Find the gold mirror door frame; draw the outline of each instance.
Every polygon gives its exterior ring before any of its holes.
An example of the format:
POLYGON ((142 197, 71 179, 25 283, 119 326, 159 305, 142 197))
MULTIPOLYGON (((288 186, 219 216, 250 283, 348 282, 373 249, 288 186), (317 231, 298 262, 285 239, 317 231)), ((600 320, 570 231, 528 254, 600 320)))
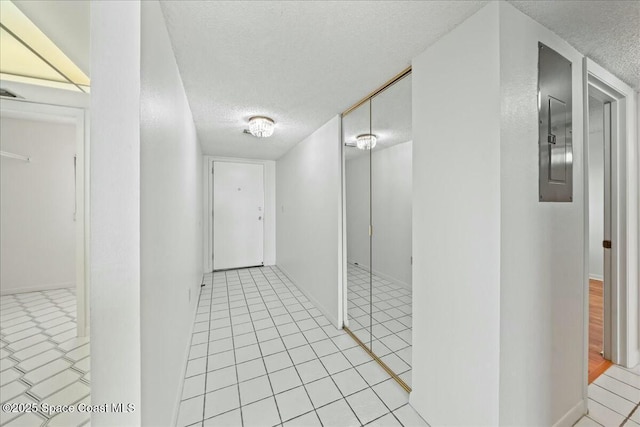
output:
MULTIPOLYGON (((376 194, 375 182, 386 177, 376 176, 373 154, 377 142, 378 150, 386 149, 401 142, 411 142, 410 79, 405 80, 402 90, 408 91, 409 101, 407 106, 382 105, 390 100, 382 93, 412 73, 409 67, 342 113, 342 129, 345 215, 344 232, 345 247, 344 256, 346 296, 345 330, 366 353, 374 360, 408 393, 412 388, 386 363, 376 353, 376 348, 384 358, 389 355, 377 331, 386 330, 378 319, 382 317, 399 325, 397 319, 408 325, 402 332, 409 337, 408 352, 411 352, 411 303, 408 304, 407 314, 395 306, 390 307, 391 316, 387 315, 384 308, 377 306, 374 301, 380 301, 380 296, 397 295, 405 300, 411 298, 410 291, 394 290, 385 276, 376 271, 374 255, 377 246, 384 246, 376 234, 376 212, 373 208, 374 196, 383 197, 376 194), (389 142, 388 126, 393 126, 393 116, 398 109, 400 114, 409 115, 403 119, 402 127, 408 127, 408 132, 392 132, 406 139, 389 142), (378 106, 374 100, 380 94, 378 106)), ((411 362, 407 363, 398 358, 395 366, 410 367, 411 362)), ((410 247, 409 243, 407 261, 410 276, 410 247)), ((394 351, 391 355, 397 356, 394 351)))

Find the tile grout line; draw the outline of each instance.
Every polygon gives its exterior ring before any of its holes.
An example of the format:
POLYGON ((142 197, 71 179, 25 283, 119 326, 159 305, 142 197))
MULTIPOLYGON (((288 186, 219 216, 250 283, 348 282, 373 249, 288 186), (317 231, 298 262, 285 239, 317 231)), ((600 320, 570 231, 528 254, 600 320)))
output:
MULTIPOLYGON (((244 299, 244 304, 239 307, 246 307, 247 313, 244 313, 251 319, 246 322, 242 322, 242 324, 251 322, 252 324, 253 331, 238 336, 252 334, 256 337, 256 343, 260 351, 261 357, 264 366, 265 362, 264 359, 265 357, 260 346, 260 342, 257 338, 257 332, 260 332, 255 330, 255 322, 258 320, 254 320, 252 314, 264 312, 268 315, 268 317, 274 325, 265 329, 273 327, 276 331, 281 342, 283 342, 283 336, 278 327, 279 326, 285 325, 290 323, 295 324, 298 322, 290 316, 294 313, 300 313, 304 311, 315 324, 314 328, 308 330, 316 329, 323 330, 323 327, 319 325, 317 318, 312 315, 309 311, 317 307, 313 306, 309 308, 301 303, 300 297, 307 299, 302 293, 299 298, 292 290, 296 290, 300 292, 294 284, 288 285, 277 272, 272 269, 270 271, 274 278, 279 281, 282 288, 287 290, 297 302, 297 303, 301 305, 303 309, 295 312, 290 312, 285 305, 284 307, 283 301, 271 280, 268 276, 264 274, 264 270, 262 269, 259 270, 262 274, 266 281, 264 287, 261 283, 259 286, 256 280, 256 274, 252 274, 255 272, 250 269, 246 272, 249 274, 245 277, 238 274, 238 279, 240 282, 236 285, 233 286, 241 291, 244 299), (255 292, 260 295, 261 305, 265 307, 264 309, 252 311, 248 308, 259 304, 249 304, 245 290, 244 286, 249 278, 253 280, 253 284, 252 289, 255 289, 255 292), (275 324, 274 314, 270 311, 277 308, 284 308, 288 314, 291 319, 291 321, 278 325, 275 324), (263 294, 266 291, 272 292, 273 294, 279 302, 280 307, 270 308, 266 305, 267 301, 266 302, 264 298, 267 296, 263 294), (266 285, 267 285, 272 289, 268 289, 266 285)), ((325 404, 316 408, 313 404, 307 391, 307 396, 312 404, 313 409, 307 412, 298 415, 287 421, 287 422, 309 414, 309 413, 314 412, 322 424, 322 422, 317 412, 317 410, 336 402, 340 400, 345 400, 350 409, 355 413, 349 404, 344 395, 333 379, 333 375, 335 375, 346 370, 341 371, 337 371, 333 374, 330 374, 327 372, 329 378, 331 378, 333 382, 340 394, 342 398, 325 404)), ((301 345, 308 345, 312 351, 316 359, 322 364, 324 369, 324 364, 313 347, 304 333, 305 331, 298 330, 298 332, 294 332, 294 334, 300 333, 305 339, 306 344, 301 345)), ((232 295, 229 291, 229 282, 225 276, 225 283, 227 290, 227 306, 226 310, 231 316, 231 299, 232 295)), ((291 390, 284 390, 277 394, 273 393, 273 387, 271 384, 268 370, 266 376, 267 374, 271 386, 272 394, 271 395, 250 403, 251 404, 274 397, 278 395, 286 392, 291 390)), ((338 347, 337 352, 327 354, 326 356, 339 353, 343 355, 349 362, 350 367, 345 370, 353 369, 363 364, 354 365, 345 355, 342 349, 338 347)), ((288 350, 292 350, 299 347, 293 347, 290 349, 284 345, 284 350, 279 352, 270 354, 269 356, 278 354, 282 354, 286 353, 292 363, 291 356, 288 350)), ((380 399, 387 411, 389 411, 384 414, 380 416, 383 417, 390 413, 393 417, 397 419, 397 417, 394 413, 384 401, 385 400, 380 399)), ((373 388, 373 386, 368 385, 367 381, 363 379, 364 383, 367 385, 365 389, 356 391, 348 396, 350 396, 359 393, 367 389, 367 388, 371 388, 379 399, 379 396, 373 388)), ((338 338, 338 335, 334 336, 335 337, 329 336, 318 341, 328 340, 335 346, 334 338, 338 338)), ((307 389, 307 384, 304 384, 296 367, 296 364, 293 365, 304 388, 307 389)), ((228 413, 236 409, 231 409, 231 410, 223 412, 214 416, 208 419, 214 418, 228 413)), ((309 384, 328 378, 324 377, 307 383, 309 384)), ((211 314, 213 311, 213 299, 212 297, 210 312, 211 314)), ((403 407, 407 405, 407 402, 395 409, 396 411, 403 407)), ((286 367, 272 372, 277 372, 281 370, 287 369, 290 367, 286 367)), ((242 405, 240 400, 240 409, 247 405, 242 405)), ((232 334, 231 338, 235 341, 235 335, 232 334)), ((362 376, 356 368, 356 371, 361 378, 362 376)), ((257 360, 257 358, 253 359, 250 359, 244 362, 246 362, 253 360, 257 360)), ((211 324, 209 324, 209 332, 211 332, 211 324)), ((373 422, 380 417, 376 418, 368 423, 373 422)), ((236 348, 234 344, 234 358, 236 348)), ((379 382, 381 383, 387 381, 388 379, 379 382)), ((231 326, 232 325, 231 318, 229 318, 231 326)), ((272 341, 270 340, 265 340, 261 342, 272 341)), ((237 363, 236 366, 236 376, 237 374, 237 363)), ((249 381, 255 378, 252 378, 245 381, 249 381)), ((238 387, 241 381, 238 381, 238 387)), ((280 415, 280 419, 282 423, 282 418, 280 415)), ((211 315, 209 320, 211 323, 211 315)), ((245 346, 237 348, 243 348, 247 346, 245 346)), ((283 314, 278 314, 279 317, 283 314)), ((240 379, 237 376, 236 378, 238 380, 240 379)), ((277 406, 277 399, 275 402, 277 406)), ((235 303, 238 300, 234 300, 235 303)), ((277 300, 275 300, 269 302, 273 302, 277 300)), ((248 345, 254 345, 253 343, 248 345)), ((237 359, 233 359, 237 362, 237 359)), ((265 372, 266 370, 266 364, 265 366, 265 372)), ((221 329, 219 328, 213 328, 216 329, 221 329)), ((271 339, 275 340, 276 338, 271 339)), ((345 350, 352 349, 350 348, 345 350)), ((192 360, 196 360, 196 358, 192 360)), ((300 386, 296 386, 295 388, 300 386)), ((257 272, 258 270, 254 271, 257 272)), ((207 372, 208 374, 208 367, 207 372)), ((213 283, 212 286, 213 289, 213 283)), ((205 392, 206 395, 206 389, 205 392)))
MULTIPOLYGON (((614 364, 601 375, 620 382, 636 389, 640 390, 640 381, 638 382, 638 386, 631 384, 625 380, 622 380, 613 376, 609 374, 611 369, 615 367, 620 369, 630 374, 638 377, 638 375, 634 374, 631 372, 619 366, 614 364)), ((640 380, 640 377, 636 379, 640 380)))
MULTIPOLYGON (((207 321, 207 342, 205 356, 205 369, 204 378, 203 397, 202 416, 203 420, 205 416, 207 393, 206 393, 208 374, 209 350, 210 344, 210 333, 211 310, 213 294, 213 287, 212 285, 211 293, 211 297, 209 300, 209 307, 207 321)), ((198 315, 198 311, 200 308, 200 304, 202 300, 203 291, 207 288, 206 287, 201 287, 196 308, 196 316, 198 315)), ((190 338, 190 352, 193 345, 193 332, 190 338)), ((184 388, 185 386, 183 382, 183 389, 181 393, 184 395, 184 388)), ((187 364, 188 366, 189 361, 188 359, 187 364)), ((181 402, 185 400, 182 398, 181 402)), ((186 370, 185 372, 185 378, 186 376, 186 370)))
MULTIPOLYGON (((344 354, 340 348, 338 348, 339 352, 345 357, 352 367, 356 372, 362 379, 367 386, 365 389, 357 391, 345 397, 341 390, 331 377, 332 381, 340 393, 343 399, 346 403, 354 415, 361 425, 365 425, 360 420, 360 419, 347 399, 347 398, 363 391, 367 389, 371 389, 375 393, 372 386, 368 382, 356 368, 351 362, 344 354)), ((315 353, 315 348, 314 350, 312 346, 312 349, 315 353)))
MULTIPOLYGON (((280 425, 284 423, 280 409, 276 398, 276 394, 264 359, 265 357, 257 335, 257 331, 255 328, 255 322, 250 314, 251 321, 253 330, 256 334, 256 338, 258 341, 257 345, 261 355, 261 357, 266 374, 265 375, 269 383, 273 398, 280 421, 280 425)), ((269 309, 266 305, 266 303, 262 294, 259 289, 251 270, 249 270, 249 274, 254 285, 258 289, 257 291, 263 304, 265 305, 267 314, 268 314, 277 332, 277 328, 274 321, 269 309)), ((248 308, 249 307, 245 292, 241 281, 241 287, 243 294, 245 302, 248 308)), ((284 344, 278 330, 278 335, 284 346, 284 344)), ((274 354, 279 354, 277 353, 271 353, 274 354)), ((248 309, 249 313, 251 311, 248 309)))
MULTIPOLYGON (((402 405, 394 410, 391 410, 391 409, 387 404, 380 396, 373 387, 374 386, 370 386, 370 387, 372 391, 385 406, 396 420, 402 425, 403 425, 394 412, 398 410, 404 406, 409 404, 408 402, 404 405, 402 405)), ((370 332, 373 337, 373 327, 372 327, 370 332)), ((371 312, 370 315, 373 320, 373 312, 371 312)), ((395 354, 394 350, 388 349, 392 351, 392 353, 390 354, 395 354)), ((385 414, 380 417, 376 419, 378 419, 387 415, 385 414)), ((401 339, 401 337, 397 337, 400 339, 404 342, 407 342, 401 339)), ((408 364, 411 370, 411 368, 412 368, 410 364, 408 364)), ((409 348, 413 345, 409 344, 409 348)), ((405 360, 400 357, 400 359, 404 361, 405 360)), ((370 423, 376 420, 373 420, 368 423, 370 423)), ((370 299, 373 300, 373 298, 370 299)))
MULTIPOLYGON (((363 424, 360 420, 360 419, 353 409, 353 408, 344 395, 333 378, 332 373, 331 375, 327 370, 327 373, 329 373, 329 377, 336 388, 349 408, 361 425, 363 424)), ((308 340, 306 336, 303 334, 303 336, 307 342, 307 343, 316 356, 316 357, 319 361, 325 370, 326 370, 326 368, 322 362, 316 351, 308 340)), ((322 425, 323 424, 324 425, 319 415, 316 410, 316 414, 322 425)), ((366 385, 370 387, 367 381, 363 377, 363 380, 366 385)), ((346 358, 342 352, 336 345, 336 348, 338 348, 338 352, 340 353, 346 358)), ((335 344, 331 338, 330 336, 329 339, 335 347, 335 344)), ((347 360, 352 366, 355 370, 355 366, 347 359, 347 360)), ((362 377, 362 376, 359 371, 358 372, 356 368, 356 372, 362 377)), ((271 284, 267 277, 267 281, 269 282, 270 286, 271 284)), ((352 394, 354 394, 361 392, 360 391, 357 392, 352 394)), ((314 408, 315 410, 315 407, 310 399, 314 408)), ((317 325, 317 320, 316 322, 314 318, 314 323, 315 321, 317 325)), ((283 301, 278 297, 280 299, 281 303, 283 301)), ((288 312, 288 308, 285 307, 288 312)), ((297 287, 295 284, 293 285, 297 287)), ((304 387, 304 383, 303 381, 303 385, 304 387)), ((333 354, 335 353, 330 353, 333 354)), ((297 367, 296 370, 297 372, 297 367)), ((306 386, 305 389, 306 391, 306 386)))
MULTIPOLYGON (((241 425, 244 425, 244 421, 241 406, 240 384, 238 372, 238 366, 237 359, 235 351, 235 338, 233 332, 233 323, 231 314, 230 299, 229 286, 228 273, 226 270, 224 273, 227 298, 228 311, 230 323, 231 337, 233 353, 234 361, 234 368, 236 375, 236 387, 238 398, 238 406, 240 414, 241 425)), ((212 296, 212 308, 213 306, 213 294, 212 296)))
POLYGON ((630 419, 637 410, 640 405, 640 401, 639 403, 637 403, 630 413, 626 416, 625 420, 622 422, 621 426, 624 426, 630 419))
MULTIPOLYGON (((284 350, 292 363, 292 366, 296 372, 309 401, 312 407, 312 410, 320 421, 321 425, 323 425, 322 421, 316 411, 315 404, 314 406, 313 401, 311 398, 303 380, 289 352, 289 350, 284 342, 283 338, 281 334, 276 325, 272 315, 269 309, 267 307, 267 311, 277 333, 280 340, 283 344, 284 350)), ((267 282, 269 286, 276 296, 287 312, 291 316, 286 307, 282 302, 278 295, 273 286, 262 270, 260 272, 267 282)), ((255 278, 251 271, 250 273, 255 285, 255 278)), ((262 300, 266 304, 263 297, 261 292, 259 292, 262 300)), ((297 388, 296 386, 292 389, 283 391, 283 393, 297 388)), ((274 399, 277 405, 277 399, 275 399, 275 392, 274 395, 274 399)), ((295 417, 286 421, 288 422, 296 418, 295 417)), ((283 425, 285 421, 280 417, 283 425)), ((311 412, 312 411, 299 415, 301 416, 311 412)), ((275 354, 279 354, 282 352, 274 353, 275 354)), ((268 372, 267 376, 270 374, 268 372)), ((304 337, 304 334, 301 335, 304 337)), ((295 320, 293 323, 295 324, 295 320)), ((265 368, 266 370, 266 363, 265 368)), ((283 369, 289 369, 285 368, 283 369)), ((306 336, 305 339, 306 341, 306 336)))
MULTIPOLYGON (((610 393, 624 400, 625 401, 637 406, 637 402, 630 400, 614 391, 594 382, 590 386, 592 385, 597 387, 610 393)), ((607 406, 604 403, 600 402, 594 398, 590 398, 597 402, 603 405, 603 406, 607 406)), ((612 410, 614 409, 610 408, 608 408, 612 410)))
MULTIPOLYGON (((15 319, 24 316, 30 319, 5 329, 10 329, 30 321, 35 325, 8 334, 2 333, 3 350, 8 354, 9 360, 16 363, 9 368, 18 374, 10 383, 17 382, 26 387, 22 392, 7 401, 14 401, 24 396, 35 402, 39 402, 75 384, 79 383, 85 386, 89 385, 89 381, 85 377, 89 372, 80 369, 74 365, 85 357, 77 361, 68 356, 79 348, 89 344, 89 340, 85 343, 75 345, 71 348, 60 347, 78 338, 74 336, 60 341, 52 339, 60 335, 67 334, 74 329, 73 325, 75 321, 74 314, 60 304, 75 299, 72 291, 61 289, 28 293, 22 298, 12 298, 7 304, 5 296, 2 307, 11 306, 17 311, 10 313, 15 315, 10 319, 15 319), (41 398, 32 392, 32 388, 49 381, 53 377, 65 372, 73 372, 81 376, 70 383, 57 388, 41 398), (50 373, 36 381, 26 380, 26 375, 46 367, 59 360, 69 364, 66 368, 52 374, 50 373), (33 360, 54 349, 58 356, 39 365, 28 371, 19 364, 33 360), (52 345, 52 347, 24 357, 15 355, 24 351, 30 351, 35 347, 45 343, 52 345), (35 334, 24 336, 10 343, 6 337, 26 331, 31 328, 38 330, 35 334), (17 344, 27 340, 41 339, 41 340, 23 348, 16 348, 17 344), (67 323, 72 324, 70 329, 53 332, 49 329, 58 329, 67 323)), ((36 415, 46 424, 49 418, 54 418, 38 412, 36 415)), ((17 419, 24 415, 17 414, 17 416, 4 420, 8 422, 17 419)), ((90 395, 90 391, 78 398, 78 402, 90 395)), ((80 424, 84 424, 90 420, 85 419, 80 424)))
MULTIPOLYGON (((382 359, 393 354, 403 362, 408 365, 409 368, 395 373, 400 376, 405 374, 410 371, 412 367, 411 364, 398 354, 398 352, 407 348, 411 348, 412 344, 407 342, 405 339, 393 331, 384 326, 384 323, 389 321, 394 320, 405 326, 405 330, 411 330, 412 328, 405 325, 392 317, 389 316, 389 319, 384 322, 376 321, 376 325, 371 329, 370 333, 380 345, 382 345, 389 350, 389 352, 379 357, 382 359), (393 335, 402 342, 407 345, 397 350, 394 350, 387 346, 385 341, 382 339, 393 335), (382 326, 390 332, 388 335, 381 336, 374 334, 373 330, 377 326, 382 326)), ((389 284, 382 283, 381 280, 386 280, 374 275, 376 277, 375 282, 380 282, 381 285, 387 288, 391 286, 397 286, 397 289, 391 292, 409 292, 397 285, 395 285, 391 282, 387 281, 389 284)), ((367 274, 359 272, 352 272, 347 274, 352 277, 362 276, 367 277, 368 272, 359 266, 352 266, 352 269, 357 269, 361 270, 367 274)), ((405 314, 401 317, 412 317, 412 315, 398 308, 406 302, 400 301, 402 304, 395 305, 389 304, 394 308, 405 314)), ((363 283, 357 285, 362 288, 360 291, 367 292, 366 288, 363 286, 367 282, 363 279, 359 278, 357 279, 363 283)), ((366 302, 369 298, 361 297, 357 292, 360 290, 352 291, 366 302)), ((385 314, 384 309, 376 307, 376 312, 385 314)), ((402 297, 412 298, 410 294, 405 294, 402 297)), ((362 306, 355 304, 356 308, 359 308, 362 312, 362 306)), ((354 333, 366 328, 365 326, 364 328, 353 330, 354 333)), ((389 291, 382 291, 383 294, 389 295, 389 291)), ((395 297, 391 296, 395 299, 399 299, 401 297, 395 297)), ((352 316, 352 320, 359 324, 352 316)), ((371 313, 371 317, 374 317, 374 313, 371 313)))

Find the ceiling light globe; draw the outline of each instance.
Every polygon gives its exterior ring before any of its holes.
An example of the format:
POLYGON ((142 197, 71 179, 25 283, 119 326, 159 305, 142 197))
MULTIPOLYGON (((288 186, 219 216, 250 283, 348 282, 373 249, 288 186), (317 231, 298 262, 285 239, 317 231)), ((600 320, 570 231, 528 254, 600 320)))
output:
POLYGON ((376 136, 372 134, 363 134, 356 137, 356 145, 358 149, 364 150, 368 150, 372 149, 376 146, 377 140, 376 136))
POLYGON ((249 130, 252 135, 259 138, 264 138, 269 137, 273 134, 274 130, 275 122, 271 119, 267 117, 260 116, 256 116, 249 119, 249 130))

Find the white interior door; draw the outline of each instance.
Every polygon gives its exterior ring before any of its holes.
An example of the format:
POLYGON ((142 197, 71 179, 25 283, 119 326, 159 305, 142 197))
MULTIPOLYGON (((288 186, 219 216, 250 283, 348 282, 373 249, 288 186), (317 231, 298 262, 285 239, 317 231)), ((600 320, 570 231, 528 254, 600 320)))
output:
POLYGON ((263 165, 258 164, 223 162, 214 162, 213 169, 213 266, 214 270, 263 265, 264 241, 264 176, 263 165))

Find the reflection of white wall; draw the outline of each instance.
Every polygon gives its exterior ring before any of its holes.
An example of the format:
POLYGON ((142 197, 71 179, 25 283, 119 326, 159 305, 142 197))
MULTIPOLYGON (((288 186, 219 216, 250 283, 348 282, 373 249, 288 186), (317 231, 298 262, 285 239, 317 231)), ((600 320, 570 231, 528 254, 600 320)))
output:
POLYGON ((603 230, 604 226, 604 167, 603 102, 591 97, 589 99, 589 233, 589 274, 590 278, 601 280, 603 279, 603 251, 602 242, 604 238, 603 230))
POLYGON ((76 141, 75 124, 45 122, 6 117, 2 117, 0 123, 0 146, 2 151, 30 156, 32 160, 29 164, 21 160, 1 158, 1 213, 0 281, 2 294, 75 286, 74 170, 73 163, 76 141))
POLYGON ((346 217, 347 249, 347 260, 351 263, 356 263, 363 266, 368 266, 370 262, 370 242, 368 233, 368 229, 370 222, 370 201, 369 194, 370 160, 368 155, 356 157, 345 162, 345 181, 346 217))
MULTIPOLYGON (((372 191, 371 218, 374 232, 372 245, 373 269, 375 273, 407 287, 411 287, 411 240, 412 206, 412 142, 405 142, 380 151, 374 151, 371 158, 372 166, 372 191)), ((359 156, 346 162, 347 243, 348 261, 357 263, 369 267, 369 239, 368 235, 369 215, 369 156, 359 156)))

